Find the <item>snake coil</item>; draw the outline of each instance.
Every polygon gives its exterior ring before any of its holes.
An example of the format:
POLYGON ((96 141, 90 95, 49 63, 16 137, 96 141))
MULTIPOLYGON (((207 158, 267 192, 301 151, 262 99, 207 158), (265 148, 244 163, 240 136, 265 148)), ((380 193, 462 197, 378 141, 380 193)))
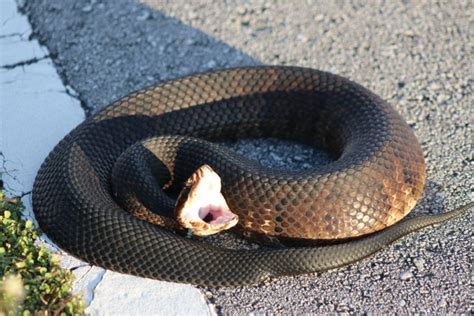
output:
MULTIPOLYGON (((419 217, 393 225, 410 211, 421 196, 425 180, 424 158, 420 147, 408 125, 387 103, 360 85, 333 74, 305 68, 264 66, 232 69, 191 76, 146 88, 122 98, 94 115, 78 126, 55 147, 41 167, 34 184, 33 204, 37 220, 45 233, 61 247, 75 256, 93 264, 117 271, 156 279, 212 286, 228 286, 254 283, 267 276, 289 275, 327 270, 362 259, 411 231, 457 216, 470 206, 440 215, 419 217), (238 229, 252 235, 263 235, 282 240, 343 240, 361 236, 367 237, 325 247, 308 247, 248 250, 235 250, 219 248, 195 240, 183 238, 163 228, 138 219, 123 210, 114 199, 110 182, 112 171, 117 160, 131 146, 139 146, 159 158, 170 179, 178 186, 197 168, 204 164, 211 166, 222 178, 222 193, 232 211, 240 216, 238 229), (246 137, 278 137, 326 148, 334 155, 335 161, 318 169, 295 172, 271 170, 211 142, 215 140, 246 137)), ((142 205, 157 203, 149 200, 142 205)))

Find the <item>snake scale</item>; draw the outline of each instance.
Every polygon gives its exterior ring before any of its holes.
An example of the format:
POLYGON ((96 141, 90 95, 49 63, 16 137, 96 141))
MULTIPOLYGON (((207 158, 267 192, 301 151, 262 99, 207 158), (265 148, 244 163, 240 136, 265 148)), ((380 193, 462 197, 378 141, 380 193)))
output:
MULTIPOLYGON (((56 146, 40 168, 33 188, 33 204, 36 217, 43 231, 64 250, 92 264, 125 273, 156 279, 210 286, 231 286, 255 283, 268 276, 293 275, 327 270, 352 263, 370 255, 397 239, 413 231, 458 216, 473 204, 439 215, 417 217, 398 223, 414 206, 422 193, 425 180, 424 158, 418 142, 407 124, 386 102, 358 84, 334 74, 306 68, 278 66, 262 66, 221 70, 190 76, 149 87, 126 96, 103 109, 79 125, 56 146), (222 179, 222 192, 231 210, 240 217, 236 228, 245 234, 270 237, 282 240, 339 240, 346 241, 322 247, 309 246, 239 250, 222 248, 181 236, 169 230, 134 217, 116 202, 111 187, 111 175, 117 160, 130 146, 138 146, 160 160, 161 169, 177 187, 201 165, 210 165, 222 179), (335 156, 334 161, 320 168, 296 172, 272 170, 247 159, 212 141, 237 138, 273 137, 301 142, 313 146, 325 148, 335 156)), ((164 192, 159 188, 147 188, 153 191, 164 192)), ((155 201, 142 201, 144 206, 155 201)))

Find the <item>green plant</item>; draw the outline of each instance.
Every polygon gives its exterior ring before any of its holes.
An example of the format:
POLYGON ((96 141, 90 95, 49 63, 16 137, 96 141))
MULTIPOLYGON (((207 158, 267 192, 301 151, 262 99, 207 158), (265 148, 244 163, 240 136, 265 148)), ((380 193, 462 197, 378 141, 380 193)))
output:
POLYGON ((31 220, 22 220, 22 214, 24 207, 18 199, 10 199, 5 197, 4 193, 0 190, 0 316, 5 315, 84 315, 84 305, 81 298, 71 293, 71 287, 74 276, 69 270, 62 269, 59 265, 58 259, 51 253, 45 249, 44 245, 38 247, 34 244, 40 232, 33 224, 31 220))

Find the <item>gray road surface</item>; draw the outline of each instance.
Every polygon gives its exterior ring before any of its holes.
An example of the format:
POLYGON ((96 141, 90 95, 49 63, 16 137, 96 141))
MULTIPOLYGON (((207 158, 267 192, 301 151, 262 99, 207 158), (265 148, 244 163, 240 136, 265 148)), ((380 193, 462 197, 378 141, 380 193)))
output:
MULTIPOLYGON (((76 90, 84 107, 89 113, 138 88, 160 81, 203 70, 250 64, 281 64, 307 66, 334 72, 352 79, 368 87, 390 102, 407 120, 422 144, 428 168, 428 182, 423 199, 414 210, 415 214, 441 212, 474 199, 472 64, 473 41, 469 27, 474 8, 471 1, 265 1, 228 2, 198 1, 122 0, 116 1, 28 0, 23 8, 34 28, 34 35, 49 48, 57 68, 64 81, 76 90)), ((209 301, 221 314, 245 314, 249 312, 339 312, 378 313, 383 312, 472 313, 474 309, 471 272, 473 255, 473 212, 462 218, 438 227, 413 234, 374 256, 352 266, 321 274, 277 279, 254 286, 231 289, 202 289, 209 301)), ((271 141, 247 141, 234 145, 238 150, 275 167, 300 168, 323 163, 320 153, 298 145, 271 141)))

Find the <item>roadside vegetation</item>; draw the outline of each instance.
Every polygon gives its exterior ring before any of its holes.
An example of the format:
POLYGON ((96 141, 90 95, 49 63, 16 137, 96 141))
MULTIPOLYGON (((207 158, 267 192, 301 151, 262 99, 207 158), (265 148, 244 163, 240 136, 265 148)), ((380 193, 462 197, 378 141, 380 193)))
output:
POLYGON ((19 199, 7 198, 1 190, 0 193, 0 316, 21 315, 84 315, 84 304, 81 297, 71 294, 72 283, 74 276, 69 270, 61 268, 57 258, 50 252, 45 249, 44 245, 40 246, 35 243, 40 233, 39 229, 34 226, 31 220, 23 220, 22 215, 24 208, 19 199))

